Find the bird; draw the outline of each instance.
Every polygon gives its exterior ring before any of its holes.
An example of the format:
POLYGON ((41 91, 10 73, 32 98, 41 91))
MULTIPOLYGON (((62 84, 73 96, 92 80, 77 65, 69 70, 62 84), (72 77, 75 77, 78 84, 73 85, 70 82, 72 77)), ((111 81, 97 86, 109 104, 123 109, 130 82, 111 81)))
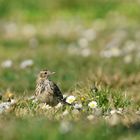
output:
POLYGON ((46 69, 45 70, 41 70, 38 75, 37 78, 36 83, 35 96, 40 103, 45 103, 51 106, 55 106, 59 103, 61 103, 59 102, 63 103, 65 102, 61 91, 57 85, 52 81, 50 79, 50 75, 51 77, 54 73, 55 75, 55 72, 52 72, 46 69))

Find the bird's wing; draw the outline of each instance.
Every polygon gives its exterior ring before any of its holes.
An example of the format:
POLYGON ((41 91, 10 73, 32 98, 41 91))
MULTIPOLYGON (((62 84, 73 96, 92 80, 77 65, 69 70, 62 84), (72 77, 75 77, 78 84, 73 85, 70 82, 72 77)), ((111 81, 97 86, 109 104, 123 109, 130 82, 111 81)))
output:
POLYGON ((55 96, 59 97, 57 98, 61 100, 63 99, 63 97, 62 93, 59 88, 55 83, 51 82, 50 85, 52 89, 54 92, 55 96))

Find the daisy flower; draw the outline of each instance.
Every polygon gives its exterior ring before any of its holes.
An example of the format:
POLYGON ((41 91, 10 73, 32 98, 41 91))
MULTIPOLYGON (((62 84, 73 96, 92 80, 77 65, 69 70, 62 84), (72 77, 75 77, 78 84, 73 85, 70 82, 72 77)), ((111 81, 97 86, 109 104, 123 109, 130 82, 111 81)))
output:
POLYGON ((97 107, 97 102, 96 101, 92 101, 88 103, 88 106, 93 109, 97 107))
POLYGON ((76 97, 72 95, 70 97, 69 95, 66 99, 66 102, 70 104, 72 104, 76 99, 76 97))

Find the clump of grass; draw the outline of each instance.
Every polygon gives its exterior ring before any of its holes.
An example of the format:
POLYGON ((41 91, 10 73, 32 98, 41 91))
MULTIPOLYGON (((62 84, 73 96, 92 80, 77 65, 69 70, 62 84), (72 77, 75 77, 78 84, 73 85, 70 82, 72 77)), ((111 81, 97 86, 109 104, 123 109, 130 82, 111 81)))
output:
POLYGON ((131 103, 130 104, 130 99, 124 95, 124 93, 118 90, 118 91, 116 90, 108 89, 104 89, 102 90, 97 92, 94 96, 98 103, 101 108, 105 111, 110 110, 114 108, 116 109, 121 108, 127 108, 131 103))

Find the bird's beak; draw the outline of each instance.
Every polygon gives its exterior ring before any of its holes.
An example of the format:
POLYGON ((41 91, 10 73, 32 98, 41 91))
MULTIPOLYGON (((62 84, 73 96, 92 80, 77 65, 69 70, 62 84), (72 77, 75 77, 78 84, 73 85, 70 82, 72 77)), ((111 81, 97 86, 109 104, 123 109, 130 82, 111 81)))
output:
POLYGON ((51 75, 55 74, 55 72, 51 72, 51 75))
POLYGON ((55 72, 49 72, 49 75, 51 75, 55 74, 55 72))

